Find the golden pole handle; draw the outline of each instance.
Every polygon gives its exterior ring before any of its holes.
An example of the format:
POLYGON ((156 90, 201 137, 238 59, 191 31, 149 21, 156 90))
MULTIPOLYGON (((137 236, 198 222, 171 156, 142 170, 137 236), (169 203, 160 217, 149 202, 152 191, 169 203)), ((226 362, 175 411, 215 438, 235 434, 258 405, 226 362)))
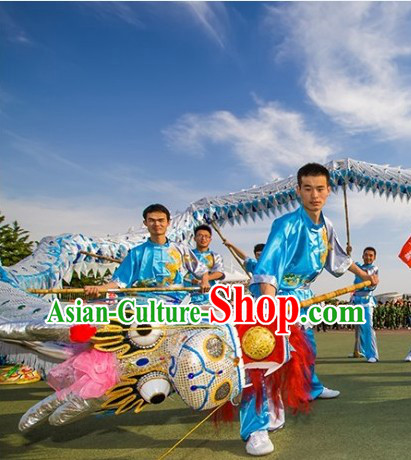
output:
POLYGON ((371 285, 371 281, 367 281, 352 285, 327 293, 308 299, 299 303, 301 307, 306 307, 318 303, 335 298, 336 297, 358 290, 371 285))
MULTIPOLYGON (((196 292, 201 289, 198 287, 185 287, 172 286, 168 287, 157 287, 135 288, 126 288, 106 289, 98 291, 101 293, 105 293, 110 292, 117 293, 130 292, 128 293, 149 292, 179 292, 183 291, 188 292, 196 292)), ((30 289, 26 291, 35 294, 63 294, 67 293, 76 294, 84 294, 84 288, 63 288, 61 289, 30 289)))

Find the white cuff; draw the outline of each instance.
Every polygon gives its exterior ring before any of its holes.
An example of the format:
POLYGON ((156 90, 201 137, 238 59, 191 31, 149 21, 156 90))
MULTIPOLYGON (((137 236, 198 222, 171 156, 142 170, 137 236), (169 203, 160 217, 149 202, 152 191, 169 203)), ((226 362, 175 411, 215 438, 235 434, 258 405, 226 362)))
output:
POLYGON ((250 286, 254 284, 261 284, 263 283, 272 285, 276 290, 277 288, 277 280, 275 276, 271 275, 253 275, 250 282, 250 286))
POLYGON ((110 280, 116 283, 117 283, 119 289, 120 288, 125 288, 127 287, 127 283, 121 282, 120 280, 116 279, 114 279, 110 280))
POLYGON ((341 275, 345 273, 349 268, 352 265, 353 261, 350 257, 347 257, 341 265, 336 269, 334 271, 337 275, 341 275))

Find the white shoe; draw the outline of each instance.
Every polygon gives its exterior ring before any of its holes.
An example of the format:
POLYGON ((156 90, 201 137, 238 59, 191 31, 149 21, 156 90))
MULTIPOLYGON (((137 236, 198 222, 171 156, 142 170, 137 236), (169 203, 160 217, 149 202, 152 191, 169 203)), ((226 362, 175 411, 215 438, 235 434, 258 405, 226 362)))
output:
POLYGON ((318 397, 318 399, 332 399, 337 397, 340 395, 340 391, 328 389, 325 386, 322 392, 318 397))
POLYGON ((378 360, 376 358, 372 357, 368 359, 367 362, 370 363, 376 363, 378 360))
POLYGON ((404 360, 404 361, 409 362, 411 362, 411 351, 406 357, 404 360))
POLYGON ((257 456, 261 456, 266 455, 274 451, 274 446, 269 438, 267 430, 262 431, 258 431, 251 433, 251 434, 246 444, 246 452, 250 455, 257 456))

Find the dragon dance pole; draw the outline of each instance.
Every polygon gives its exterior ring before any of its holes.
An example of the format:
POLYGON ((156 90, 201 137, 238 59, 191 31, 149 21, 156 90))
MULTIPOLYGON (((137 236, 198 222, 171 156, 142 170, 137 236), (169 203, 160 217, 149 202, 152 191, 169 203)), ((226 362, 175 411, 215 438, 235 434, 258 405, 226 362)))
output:
MULTIPOLYGON (((305 307, 337 297, 371 285, 371 281, 367 281, 352 285, 311 298, 304 301, 300 302, 301 307, 305 307)), ((122 288, 101 290, 100 293, 112 292, 117 293, 124 292, 128 292, 132 293, 137 292, 195 292, 201 289, 198 287, 188 287, 171 286, 167 287, 157 287, 135 288, 122 288)), ((59 289, 30 289, 26 291, 35 294, 63 294, 67 293, 80 294, 84 293, 84 288, 65 288, 59 289)))
POLYGON ((345 221, 346 227, 347 241, 346 250, 348 255, 351 255, 352 250, 350 238, 349 215, 348 217, 348 205, 347 194, 346 185, 344 182, 343 187, 344 204, 345 214, 345 221))
POLYGON ((352 285, 327 293, 308 299, 299 303, 301 307, 306 307, 318 303, 335 298, 336 297, 358 290, 371 285, 371 281, 367 281, 352 285))
POLYGON ((116 263, 121 264, 122 260, 122 259, 113 258, 108 256, 105 256, 90 252, 86 251, 79 251, 80 253, 91 257, 100 259, 116 263))
MULTIPOLYGON (((238 256, 232 249, 233 248, 228 248, 230 252, 249 278, 251 278, 250 274, 247 271, 243 262, 238 256)), ((227 240, 226 239, 223 235, 219 227, 216 223, 215 221, 211 221, 211 225, 213 228, 217 233, 221 239, 223 243, 227 240)))
MULTIPOLYGON (((117 293, 128 292, 126 293, 145 292, 182 292, 180 291, 189 292, 196 292, 201 289, 198 287, 186 287, 171 286, 167 287, 157 287, 135 288, 126 288, 106 289, 98 291, 101 293, 105 293, 110 292, 117 293)), ((64 294, 68 293, 75 294, 84 294, 84 288, 65 288, 59 289, 30 289, 26 291, 34 294, 64 294)))

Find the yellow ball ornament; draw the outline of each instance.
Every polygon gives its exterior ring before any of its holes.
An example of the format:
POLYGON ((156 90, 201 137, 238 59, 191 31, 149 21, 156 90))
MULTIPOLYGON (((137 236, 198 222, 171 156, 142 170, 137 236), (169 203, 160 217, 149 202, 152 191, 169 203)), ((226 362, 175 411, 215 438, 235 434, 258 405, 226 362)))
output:
POLYGON ((257 361, 261 360, 269 356, 274 350, 276 341, 274 336, 271 331, 266 328, 260 326, 256 326, 247 330, 244 334, 241 340, 242 349, 245 354, 250 358, 257 361))

